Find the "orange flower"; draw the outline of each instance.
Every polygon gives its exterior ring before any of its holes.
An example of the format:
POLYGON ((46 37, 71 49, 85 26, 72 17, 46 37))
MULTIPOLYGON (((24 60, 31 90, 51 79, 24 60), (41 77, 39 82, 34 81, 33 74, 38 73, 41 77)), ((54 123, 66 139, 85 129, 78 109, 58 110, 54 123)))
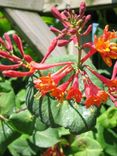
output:
POLYGON ((61 104, 63 102, 64 98, 65 95, 64 90, 63 90, 59 88, 56 88, 52 91, 51 96, 55 97, 61 104))
POLYGON ((55 89, 56 85, 52 78, 50 74, 49 75, 40 77, 39 79, 34 80, 35 88, 37 88, 41 93, 43 95, 49 92, 54 89, 55 89))
POLYGON ((52 74, 46 75, 48 76, 43 76, 39 78, 34 80, 35 88, 37 88, 41 93, 43 95, 51 91, 55 90, 61 79, 63 79, 70 71, 71 73, 72 67, 68 65, 67 65, 63 67, 56 72, 52 74))
POLYGON ((67 99, 68 100, 73 99, 77 102, 79 103, 81 101, 82 95, 81 91, 79 90, 78 79, 78 73, 76 73, 74 77, 73 83, 71 87, 67 92, 66 100, 67 99))
POLYGON ((117 44, 112 41, 112 39, 113 39, 117 38, 117 36, 116 32, 112 32, 108 31, 109 26, 107 25, 106 24, 103 34, 99 37, 95 36, 94 40, 94 44, 97 51, 101 54, 102 58, 104 61, 108 66, 112 66, 112 60, 110 59, 117 59, 117 44))
POLYGON ((86 75, 84 79, 83 78, 85 90, 86 99, 85 104, 87 108, 91 106, 92 105, 100 106, 102 104, 100 103, 105 103, 106 102, 108 98, 108 94, 104 91, 102 90, 98 87, 92 83, 92 82, 86 74, 84 75, 86 75))
POLYGON ((68 90, 66 98, 68 100, 73 99, 77 102, 79 103, 81 101, 82 95, 81 91, 77 88, 74 88, 72 87, 68 90))

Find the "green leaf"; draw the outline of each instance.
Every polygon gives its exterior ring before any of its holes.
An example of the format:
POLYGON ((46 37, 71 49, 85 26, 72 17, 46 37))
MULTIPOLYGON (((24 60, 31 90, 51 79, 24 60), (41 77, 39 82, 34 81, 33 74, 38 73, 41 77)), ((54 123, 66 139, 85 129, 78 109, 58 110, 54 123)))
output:
POLYGON ((2 155, 5 151, 8 145, 20 136, 20 134, 13 129, 11 129, 11 127, 9 125, 2 121, 0 121, 0 155, 2 155))
POLYGON ((39 132, 39 131, 36 132, 31 139, 32 143, 39 147, 41 147, 45 148, 50 147, 59 142, 60 140, 59 136, 58 131, 57 129, 49 128, 47 130, 39 132))
POLYGON ((25 99, 26 93, 25 89, 21 89, 23 90, 20 90, 16 96, 16 104, 17 108, 20 108, 21 105, 25 103, 25 99))
POLYGON ((29 136, 25 135, 23 135, 20 137, 12 143, 10 144, 8 148, 9 150, 12 155, 13 156, 35 156, 36 154, 40 155, 39 150, 39 148, 34 145, 30 143, 28 139, 29 139, 29 136))
POLYGON ((106 128, 112 128, 117 127, 117 108, 115 107, 111 107, 99 117, 97 121, 99 122, 99 124, 106 128))
POLYGON ((78 138, 76 139, 75 140, 71 145, 71 149, 73 154, 74 152, 74 156, 95 156, 93 155, 98 156, 100 156, 102 152, 102 148, 100 144, 95 140, 89 137, 82 136, 78 136, 80 137, 76 137, 78 138))
POLYGON ((35 130, 38 131, 43 131, 47 129, 49 127, 47 125, 42 122, 39 118, 36 118, 35 125, 35 130))
POLYGON ((114 130, 108 129, 106 127, 106 129, 101 125, 98 123, 98 125, 96 126, 98 133, 97 132, 97 137, 96 137, 98 142, 100 143, 103 148, 104 153, 109 155, 110 156, 116 156, 117 152, 117 136, 116 132, 112 131, 114 130))
POLYGON ((0 82, 0 114, 4 115, 8 115, 7 116, 11 114, 12 113, 15 106, 15 95, 13 90, 10 84, 10 82, 6 81, 4 82, 0 82))
POLYGON ((77 103, 77 105, 73 102, 68 103, 68 101, 64 101, 61 105, 57 107, 58 103, 57 101, 47 96, 45 96, 39 100, 35 99, 34 98, 33 93, 31 98, 31 93, 30 95, 30 99, 27 100, 27 104, 29 109, 34 114, 40 118, 46 125, 53 127, 63 126, 63 127, 68 129, 72 132, 80 134, 81 133, 89 130, 95 125, 95 121, 98 114, 98 109, 94 106, 93 106, 88 109, 86 109, 86 107, 80 104, 78 105, 77 103))
POLYGON ((25 110, 17 113, 13 113, 10 117, 8 121, 11 126, 16 130, 21 133, 31 134, 33 132, 34 126, 34 119, 30 112, 27 110, 25 110))

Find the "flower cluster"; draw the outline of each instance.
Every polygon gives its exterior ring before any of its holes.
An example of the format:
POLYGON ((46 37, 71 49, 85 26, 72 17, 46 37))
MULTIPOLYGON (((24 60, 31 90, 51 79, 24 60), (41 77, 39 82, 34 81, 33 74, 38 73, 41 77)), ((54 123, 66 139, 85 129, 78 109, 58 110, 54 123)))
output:
POLYGON ((73 10, 67 9, 61 12, 55 7, 52 8, 52 12, 55 17, 62 23, 64 28, 61 31, 51 26, 51 30, 56 33, 56 36, 51 43, 45 55, 40 63, 35 62, 29 55, 24 54, 23 48, 21 40, 17 35, 13 35, 13 38, 19 50, 21 57, 16 56, 13 52, 13 47, 10 38, 7 33, 4 35, 5 41, 0 37, 0 42, 2 47, 0 51, 0 57, 9 59, 13 64, 11 65, 0 65, 0 70, 2 70, 5 76, 13 77, 17 77, 30 76, 38 72, 40 76, 34 79, 34 86, 39 93, 39 97, 47 95, 57 100, 61 103, 65 100, 72 100, 78 103, 83 103, 87 108, 93 105, 99 107, 102 103, 106 103, 109 96, 117 107, 117 62, 116 60, 113 70, 112 77, 113 78, 109 79, 99 74, 96 70, 91 68, 87 63, 86 60, 96 53, 99 53, 104 61, 109 67, 112 66, 112 59, 117 59, 117 44, 112 41, 117 38, 117 33, 113 31, 113 32, 109 31, 109 25, 105 26, 104 30, 102 35, 98 37, 96 35, 94 38, 94 42, 90 42, 81 44, 81 40, 82 36, 86 36, 91 32, 92 26, 90 23, 87 28, 85 28, 92 15, 85 15, 86 6, 84 2, 82 2, 79 9, 79 13, 77 15, 73 10), (70 61, 63 62, 59 62, 51 64, 46 63, 46 61, 50 55, 57 46, 65 46, 72 40, 77 49, 78 60, 76 62, 70 61), (89 72, 97 77, 104 85, 106 89, 105 90, 101 88, 94 83, 90 77, 89 72), (41 71, 56 67, 60 68, 53 73, 44 74, 41 71), (82 52, 85 48, 89 48, 89 52, 84 56, 82 56, 82 52), (26 70, 23 72, 17 71, 17 69, 21 67, 26 70), (81 82, 83 87, 79 86, 81 82))

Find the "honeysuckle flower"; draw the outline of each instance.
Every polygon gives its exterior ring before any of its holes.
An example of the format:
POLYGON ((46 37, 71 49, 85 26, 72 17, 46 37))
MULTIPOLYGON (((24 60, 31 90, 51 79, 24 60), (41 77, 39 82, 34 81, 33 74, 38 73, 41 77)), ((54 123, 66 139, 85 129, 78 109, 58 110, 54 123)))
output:
POLYGON ((108 93, 110 96, 110 97, 117 107, 117 103, 116 105, 117 101, 117 76, 116 78, 117 72, 117 63, 115 63, 114 70, 113 69, 112 79, 109 79, 100 74, 88 66, 86 64, 85 67, 93 73, 96 77, 100 79, 103 83, 104 84, 108 87, 108 93))
POLYGON ((72 86, 68 89, 66 99, 69 100, 74 100, 79 103, 81 101, 82 95, 81 91, 79 90, 78 77, 78 73, 76 73, 73 80, 72 86))
POLYGON ((84 104, 85 104, 87 108, 91 106, 91 105, 95 105, 99 107, 101 104, 106 102, 108 98, 108 94, 104 91, 102 90, 94 84, 93 83, 89 78, 85 72, 85 74, 83 79, 84 83, 84 86, 85 90, 86 100, 84 104))
POLYGON ((72 67, 70 67, 67 65, 63 67, 56 72, 52 74, 47 74, 49 75, 39 77, 39 78, 34 80, 35 88, 36 88, 40 91, 42 95, 44 95, 49 92, 56 88, 58 85, 61 79, 65 77, 70 71, 71 73, 72 67))
POLYGON ((5 46, 8 51, 12 51, 13 49, 13 48, 10 37, 9 36, 6 32, 4 35, 5 41, 3 45, 5 46))
POLYGON ((103 60, 109 67, 112 66, 112 59, 117 59, 117 44, 112 41, 113 39, 117 38, 117 34, 116 32, 112 32, 108 30, 109 28, 109 27, 107 24, 105 27, 102 35, 98 37, 96 35, 94 38, 94 43, 87 43, 83 45, 84 48, 87 47, 91 49, 88 53, 84 58, 83 57, 81 61, 82 63, 84 62, 94 54, 97 52, 100 53, 101 56, 103 60))
POLYGON ((13 38, 20 52, 20 53, 24 59, 24 52, 22 42, 19 36, 15 34, 13 34, 13 38))
POLYGON ((68 80, 64 83, 60 85, 54 89, 52 91, 50 95, 54 97, 61 103, 65 100, 65 96, 66 90, 73 78, 73 76, 72 76, 68 79, 70 80, 68 80))
POLYGON ((70 65, 74 63, 69 61, 70 62, 61 62, 52 64, 42 63, 38 63, 34 61, 31 61, 30 66, 31 64, 31 67, 35 68, 33 69, 41 70, 45 70, 51 68, 53 68, 59 66, 70 65))
POLYGON ((36 90, 37 88, 41 93, 41 95, 45 95, 47 93, 51 91, 57 86, 53 79, 52 78, 50 74, 49 75, 40 77, 39 79, 35 79, 34 82, 36 90))
POLYGON ((58 36, 55 37, 51 43, 49 48, 48 49, 46 54, 43 59, 41 63, 44 63, 45 61, 52 52, 56 47, 57 46, 64 46, 68 44, 68 43, 72 41, 75 43, 73 44, 78 44, 79 40, 80 37, 83 36, 87 35, 91 32, 92 28, 92 24, 91 26, 90 24, 86 30, 83 30, 87 22, 90 20, 91 16, 91 15, 84 16, 86 15, 84 15, 86 7, 85 3, 83 1, 80 5, 79 14, 76 14, 75 11, 73 11, 69 9, 67 9, 61 12, 55 7, 52 7, 51 11, 56 18, 62 23, 64 27, 61 31, 53 27, 49 28, 58 36))
POLYGON ((33 69, 32 71, 23 72, 11 70, 5 70, 7 71, 3 71, 3 75, 9 77, 19 77, 30 76, 34 73, 33 69))
POLYGON ((0 50, 0 56, 1 58, 5 58, 15 63, 20 63, 21 61, 22 60, 18 57, 14 55, 9 54, 7 51, 0 50))
POLYGON ((112 66, 112 60, 110 59, 117 59, 117 44, 115 43, 113 43, 112 39, 117 38, 117 34, 116 32, 112 32, 108 31, 109 26, 107 25, 106 25, 103 33, 100 37, 96 37, 96 35, 94 39, 94 44, 97 51, 101 54, 102 58, 104 61, 108 66, 112 66))
POLYGON ((34 68, 30 65, 33 60, 30 56, 24 53, 22 42, 20 38, 15 34, 12 36, 18 48, 21 55, 21 58, 15 55, 13 50, 13 46, 11 42, 11 40, 8 34, 6 32, 4 35, 5 41, 1 39, 2 43, 3 47, 4 46, 2 50, 0 50, 0 57, 3 58, 7 59, 12 62, 10 63, 12 64, 8 65, 0 64, 0 70, 2 71, 4 72, 2 72, 4 76, 11 77, 17 77, 30 76, 35 72, 34 68), (20 68, 18 67, 22 67, 26 69, 26 71, 22 72, 14 70, 20 68))
POLYGON ((107 24, 105 27, 102 35, 98 37, 96 36, 94 36, 94 43, 85 43, 83 46, 83 48, 87 48, 86 47, 90 48, 90 50, 87 55, 83 57, 81 61, 82 63, 84 62, 94 54, 97 52, 100 53, 101 56, 104 62, 110 67, 112 66, 112 59, 117 59, 117 43, 115 43, 114 44, 113 39, 117 38, 117 32, 114 32, 108 31, 109 27, 107 24))
POLYGON ((84 66, 89 70, 98 78, 107 86, 110 87, 117 87, 117 79, 109 79, 100 74, 87 65, 84 66))
POLYGON ((20 67, 22 65, 20 64, 8 65, 6 65, 0 64, 0 71, 9 70, 16 69, 20 67))

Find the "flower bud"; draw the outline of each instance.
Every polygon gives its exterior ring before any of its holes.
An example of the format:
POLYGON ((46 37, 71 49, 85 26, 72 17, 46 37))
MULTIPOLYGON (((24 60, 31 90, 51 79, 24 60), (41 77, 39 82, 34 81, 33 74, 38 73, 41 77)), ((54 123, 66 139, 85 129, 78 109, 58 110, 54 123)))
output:
POLYGON ((6 32, 4 35, 5 39, 5 45, 7 50, 12 51, 13 49, 13 48, 10 37, 9 36, 6 32))
POLYGON ((65 46, 71 41, 69 40, 58 40, 57 46, 58 45, 60 47, 65 46))
POLYGON ((86 8, 86 6, 85 2, 81 2, 80 4, 79 13, 82 17, 83 16, 85 12, 86 8))
POLYGON ((81 35, 84 36, 88 35, 91 31, 92 29, 92 25, 89 25, 85 32, 81 35))
POLYGON ((14 33, 13 38, 14 40, 17 45, 18 48, 22 56, 24 57, 24 52, 22 42, 19 36, 15 34, 14 33))

